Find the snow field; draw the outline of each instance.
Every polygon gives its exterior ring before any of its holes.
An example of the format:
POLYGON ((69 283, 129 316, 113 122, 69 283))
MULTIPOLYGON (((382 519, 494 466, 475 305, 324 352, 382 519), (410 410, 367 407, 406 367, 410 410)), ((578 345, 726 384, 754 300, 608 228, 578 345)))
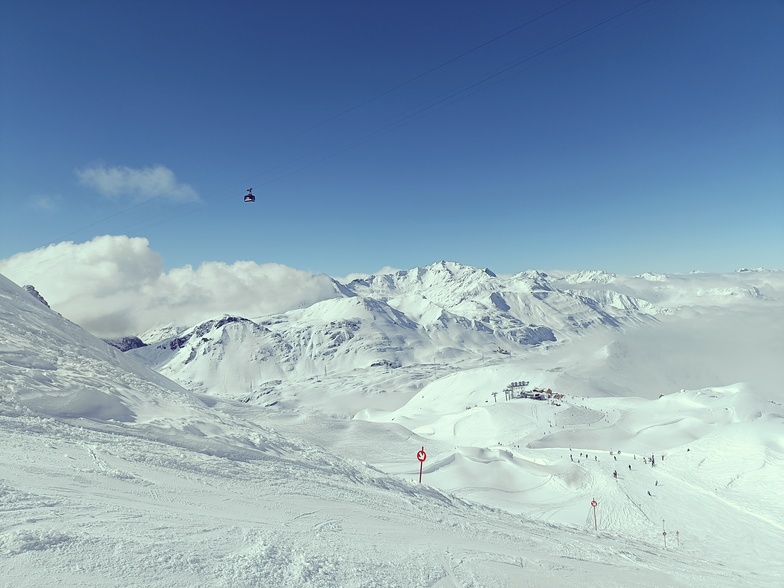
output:
MULTIPOLYGON (((246 461, 206 455, 156 442, 47 421, 47 434, 30 435, 18 418, 0 420, 5 439, 1 454, 6 477, 0 490, 3 525, 0 534, 0 565, 8 586, 42 586, 55 579, 64 586, 257 586, 261 582, 277 586, 515 586, 525 581, 538 586, 577 584, 584 573, 597 573, 593 566, 613 564, 613 577, 620 583, 641 580, 642 587, 657 585, 651 578, 672 578, 667 572, 642 573, 638 562, 645 561, 655 570, 657 563, 645 545, 630 545, 612 535, 599 536, 533 523, 501 511, 465 504, 435 490, 364 471, 314 450, 301 449, 299 459, 275 458, 246 461)), ((733 575, 711 574, 713 585, 731 585, 733 575)), ((688 569, 690 564, 674 555, 676 568, 688 569)))
MULTIPOLYGON (((7 281, 0 284, 0 586, 14 586, 348 586, 584 586, 587 580, 603 586, 773 586, 781 583, 784 517, 778 498, 784 473, 781 387, 775 387, 777 365, 746 383, 722 378, 732 366, 704 369, 689 382, 710 382, 690 389, 668 388, 668 356, 638 350, 681 330, 670 322, 648 339, 637 330, 613 336, 636 345, 613 344, 602 333, 517 357, 462 358, 459 362, 358 369, 345 359, 341 369, 321 375, 317 361, 297 376, 269 384, 259 402, 243 402, 244 383, 231 398, 191 393, 110 348, 52 312, 7 281), (496 400, 489 394, 518 379, 567 394, 559 406, 531 400, 496 400), (638 367, 649 379, 637 396, 629 386, 638 367), (428 452, 421 486, 416 452, 423 446, 428 452), (641 463, 652 452, 658 460, 655 467, 641 463), (591 499, 597 500, 595 531, 591 499), (658 356, 656 370, 645 363, 658 356)), ((768 331, 761 331, 754 350, 779 349, 768 331)), ((539 277, 531 275, 530 289, 546 292, 539 277)), ((223 362, 238 370, 244 363, 224 354, 223 362)), ((228 347, 212 346, 210 352, 227 353, 228 347)), ((762 313, 749 325, 761 329, 762 313)))

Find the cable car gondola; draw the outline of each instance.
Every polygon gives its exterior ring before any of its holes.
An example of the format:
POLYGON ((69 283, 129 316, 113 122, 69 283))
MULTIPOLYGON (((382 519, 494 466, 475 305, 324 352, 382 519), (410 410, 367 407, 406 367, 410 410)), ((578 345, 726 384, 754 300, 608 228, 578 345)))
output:
POLYGON ((248 203, 250 202, 251 203, 255 202, 255 197, 252 193, 252 188, 247 188, 247 193, 244 197, 244 202, 248 203))

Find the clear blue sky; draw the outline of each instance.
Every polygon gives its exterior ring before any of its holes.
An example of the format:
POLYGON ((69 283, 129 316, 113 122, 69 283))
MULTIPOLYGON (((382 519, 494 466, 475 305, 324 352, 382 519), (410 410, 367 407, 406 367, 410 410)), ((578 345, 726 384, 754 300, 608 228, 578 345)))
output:
POLYGON ((474 2, 262 1, 0 1, 0 259, 65 239, 81 242, 102 234, 146 236, 169 268, 208 261, 254 260, 336 275, 394 267, 409 268, 445 258, 506 273, 529 269, 601 269, 621 273, 731 270, 743 266, 784 267, 784 3, 779 0, 648 0, 575 0, 474 2), (146 184, 138 179, 155 168, 169 178, 146 184), (241 202, 249 185, 258 197, 254 206, 241 202))

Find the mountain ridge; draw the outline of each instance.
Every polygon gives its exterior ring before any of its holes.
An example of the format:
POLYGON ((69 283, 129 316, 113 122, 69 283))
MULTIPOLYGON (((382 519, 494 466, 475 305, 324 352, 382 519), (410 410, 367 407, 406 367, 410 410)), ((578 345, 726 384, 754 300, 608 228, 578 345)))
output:
MULTIPOLYGON (((679 297, 681 277, 663 280, 637 276, 631 278, 590 270, 555 277, 534 269, 507 276, 456 262, 441 261, 427 266, 368 276, 345 284, 335 282, 337 296, 279 314, 251 318, 225 314, 184 329, 169 327, 149 332, 162 337, 145 348, 129 351, 151 367, 196 390, 237 398, 254 397, 254 390, 274 388, 273 382, 302 380, 376 366, 391 368, 462 361, 502 361, 524 356, 539 347, 551 348, 594 332, 618 332, 655 322, 678 311, 670 302, 684 303, 679 297)), ((755 297, 757 286, 745 288, 734 282, 708 292, 702 285, 709 277, 692 276, 701 283, 689 296, 714 300, 742 296, 755 297)))

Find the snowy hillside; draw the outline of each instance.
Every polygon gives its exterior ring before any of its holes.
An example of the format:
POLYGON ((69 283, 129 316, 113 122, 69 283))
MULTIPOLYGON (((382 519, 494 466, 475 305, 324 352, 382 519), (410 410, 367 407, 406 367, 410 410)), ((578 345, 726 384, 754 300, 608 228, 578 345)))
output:
POLYGON ((783 580, 784 510, 777 499, 784 476, 784 404, 781 324, 780 275, 763 273, 697 277, 699 284, 676 289, 679 278, 655 281, 669 290, 648 289, 654 282, 640 278, 587 281, 527 272, 496 286, 491 274, 446 264, 453 275, 465 271, 477 278, 472 301, 436 286, 445 275, 406 272, 347 285, 344 297, 257 321, 226 315, 185 330, 167 329, 164 341, 125 354, 84 332, 0 276, 0 509, 0 584, 11 586, 475 586, 566 586, 575 584, 697 587, 774 586, 783 580), (553 310, 552 332, 570 336, 554 343, 506 345, 508 353, 497 352, 507 321, 519 320, 526 289, 581 313, 589 326, 571 329, 561 310, 553 310), (190 376, 202 394, 196 395, 133 360, 140 353, 183 382, 190 376), (647 301, 656 309, 678 309, 650 320, 643 304, 602 307, 607 300, 647 301), (474 329, 477 310, 492 307, 499 309, 489 330, 474 329), (430 304, 456 318, 435 329, 430 304), (537 388, 544 401, 504 395, 537 388), (427 450, 420 486, 417 450, 427 450))

